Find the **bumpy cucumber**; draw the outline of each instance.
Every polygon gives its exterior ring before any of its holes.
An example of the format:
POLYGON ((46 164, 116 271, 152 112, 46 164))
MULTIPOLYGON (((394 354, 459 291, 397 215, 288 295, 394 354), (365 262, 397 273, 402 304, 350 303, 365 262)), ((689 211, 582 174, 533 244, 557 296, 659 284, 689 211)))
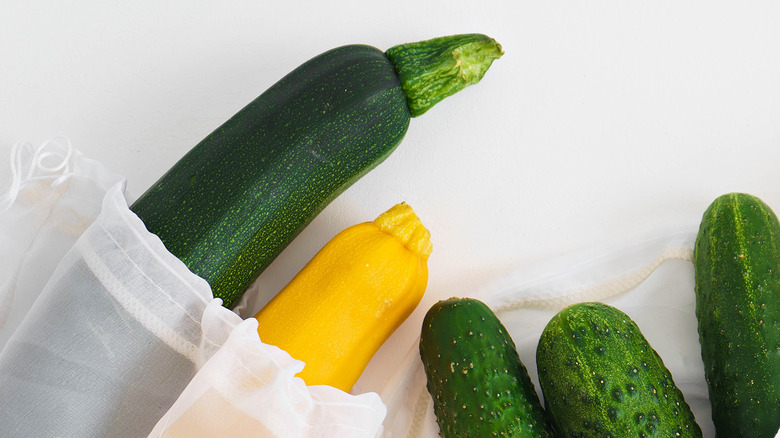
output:
POLYGON ((453 298, 435 303, 424 318, 420 344, 420 351, 427 378, 427 387, 433 398, 434 410, 442 437, 449 438, 510 436, 515 437, 553 437, 549 422, 525 367, 519 358, 514 342, 495 314, 482 302, 469 298, 453 298))
POLYGON ((161 239, 169 251, 178 257, 196 274, 208 281, 215 296, 221 298, 225 307, 232 307, 247 287, 315 216, 338 195, 389 156, 405 135, 412 116, 423 113, 441 99, 479 80, 493 61, 503 53, 499 44, 485 35, 467 34, 440 38, 391 48, 387 54, 371 46, 349 45, 331 50, 308 61, 287 75, 199 143, 131 206, 149 230, 161 239))
POLYGON ((603 303, 580 303, 565 308, 551 319, 542 333, 537 350, 537 362, 540 382, 546 407, 559 437, 701 437, 702 433, 690 409, 660 357, 645 339, 637 325, 622 311, 603 303))
POLYGON ((780 427, 780 295, 780 222, 770 207, 754 196, 742 193, 730 193, 716 198, 704 214, 697 237, 694 254, 696 293, 696 308, 702 354, 712 407, 713 420, 719 437, 746 437, 755 438, 774 437, 780 427))

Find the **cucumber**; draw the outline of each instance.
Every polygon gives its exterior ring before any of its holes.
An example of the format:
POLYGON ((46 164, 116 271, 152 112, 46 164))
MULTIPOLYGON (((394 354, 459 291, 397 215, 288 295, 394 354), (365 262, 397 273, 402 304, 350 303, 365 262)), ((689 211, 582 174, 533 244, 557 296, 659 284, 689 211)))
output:
POLYGON ((365 45, 350 45, 327 51, 298 67, 241 110, 199 143, 131 205, 131 209, 191 271, 205 279, 225 307, 232 307, 248 286, 327 204, 361 177, 388 157, 405 135, 412 116, 410 105, 418 115, 443 98, 479 80, 492 62, 502 54, 500 45, 484 35, 471 34, 447 37, 391 48, 393 63, 381 50, 365 45), (400 80, 396 65, 403 68, 405 79, 400 80))
POLYGON ((552 430, 527 371, 520 359, 510 335, 493 312, 482 302, 472 298, 452 298, 435 303, 425 315, 420 340, 420 352, 427 379, 427 387, 433 399, 434 409, 441 436, 447 438, 511 436, 516 437, 553 437, 552 430))
POLYGON ((719 437, 749 437, 753 438, 774 437, 780 427, 780 295, 780 225, 776 216, 769 206, 755 196, 743 193, 729 193, 716 198, 704 213, 696 241, 694 252, 696 308, 701 349, 712 408, 713 421, 719 437))
POLYGON ((546 407, 559 437, 701 437, 702 433, 689 407, 661 358, 649 344, 636 324, 622 311, 602 303, 578 303, 561 310, 548 322, 539 340, 536 357, 540 384, 546 407))

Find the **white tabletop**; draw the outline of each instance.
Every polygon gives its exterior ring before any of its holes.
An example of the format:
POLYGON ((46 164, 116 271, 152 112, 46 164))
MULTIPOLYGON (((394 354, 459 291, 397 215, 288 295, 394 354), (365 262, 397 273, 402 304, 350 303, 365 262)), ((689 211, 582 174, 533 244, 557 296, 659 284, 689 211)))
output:
MULTIPOLYGON (((428 292, 422 308, 441 297, 465 295, 515 267, 585 249, 620 245, 644 235, 696 225, 707 205, 722 192, 743 191, 757 195, 780 210, 780 6, 775 2, 506 1, 438 2, 399 0, 391 2, 281 2, 241 1, 225 2, 157 1, 64 3, 9 0, 0 4, 0 153, 19 140, 39 144, 56 135, 67 135, 79 150, 128 178, 127 196, 136 198, 197 142, 297 65, 328 49, 350 43, 365 43, 384 49, 397 44, 457 33, 483 32, 497 39, 506 50, 480 83, 451 97, 412 122, 406 138, 390 158, 336 199, 260 278, 265 291, 281 288, 330 237, 351 224, 369 220, 399 201, 409 202, 434 236, 428 292)), ((6 182, 9 170, 2 164, 0 176, 6 182)))

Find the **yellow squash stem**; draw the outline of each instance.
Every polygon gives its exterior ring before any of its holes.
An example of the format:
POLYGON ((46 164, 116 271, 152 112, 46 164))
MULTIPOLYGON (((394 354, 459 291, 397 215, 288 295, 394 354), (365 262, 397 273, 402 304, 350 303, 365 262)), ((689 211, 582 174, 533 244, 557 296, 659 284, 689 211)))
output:
POLYGON ((390 335, 412 312, 421 300, 427 285, 428 274, 427 261, 432 249, 430 234, 409 205, 402 203, 396 205, 373 221, 351 226, 335 236, 314 257, 256 316, 261 340, 286 350, 292 357, 305 362, 305 367, 299 375, 308 385, 330 385, 345 391, 350 391, 371 358, 390 335))

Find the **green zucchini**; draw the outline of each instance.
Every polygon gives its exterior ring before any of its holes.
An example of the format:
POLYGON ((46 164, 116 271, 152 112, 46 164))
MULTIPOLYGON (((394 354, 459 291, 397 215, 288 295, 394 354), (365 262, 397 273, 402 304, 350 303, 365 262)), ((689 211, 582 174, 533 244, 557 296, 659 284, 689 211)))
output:
POLYGON ((719 437, 746 437, 755 438, 774 437, 780 427, 780 290, 780 224, 772 209, 757 197, 742 193, 729 193, 716 198, 704 213, 696 241, 694 252, 696 308, 701 349, 712 408, 713 421, 719 437))
POLYGON ((425 315, 420 340, 420 352, 427 378, 427 387, 433 399, 435 413, 441 436, 447 438, 511 436, 533 438, 553 436, 551 427, 526 369, 519 358, 515 345, 508 332, 493 312, 483 302, 470 298, 451 298, 434 304, 425 315))
POLYGON ((539 340, 536 357, 540 384, 546 407, 559 437, 701 437, 702 433, 689 407, 661 358, 649 344, 636 324, 622 311, 602 303, 578 303, 561 310, 548 322, 539 340))
POLYGON ((478 81, 493 61, 502 54, 500 45, 484 35, 470 34, 438 38, 424 42, 394 47, 387 51, 392 57, 375 48, 364 45, 349 45, 325 52, 298 67, 241 110, 194 147, 130 207, 150 230, 160 238, 168 250, 179 258, 196 274, 208 281, 216 298, 221 298, 225 307, 232 307, 247 287, 322 209, 349 186, 380 163, 394 150, 406 133, 411 117, 424 112, 442 98, 478 81))

